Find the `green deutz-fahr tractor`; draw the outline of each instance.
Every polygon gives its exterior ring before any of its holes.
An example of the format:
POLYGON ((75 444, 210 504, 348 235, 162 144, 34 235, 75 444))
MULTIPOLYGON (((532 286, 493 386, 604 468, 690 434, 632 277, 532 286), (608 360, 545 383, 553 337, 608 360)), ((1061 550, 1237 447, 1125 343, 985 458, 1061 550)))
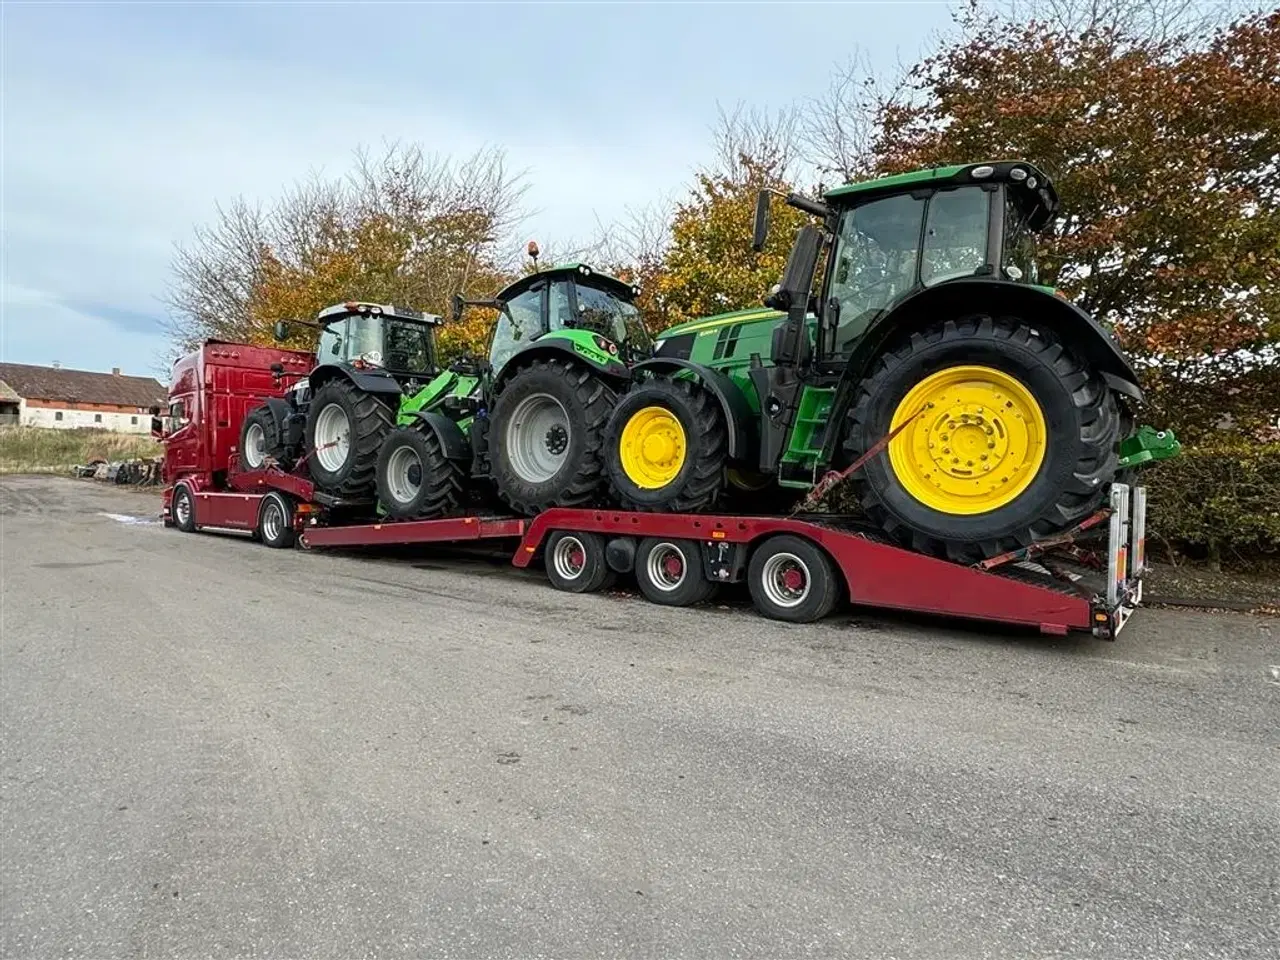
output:
MULTIPOLYGON (((288 470, 306 454, 309 476, 327 494, 350 499, 376 497, 383 512, 397 520, 444 516, 491 482, 499 497, 518 512, 535 513, 550 506, 578 505, 596 497, 604 483, 600 459, 604 426, 616 396, 627 384, 629 359, 652 351, 634 304, 635 288, 577 262, 545 269, 519 279, 490 300, 470 302, 498 310, 486 361, 466 357, 441 370, 436 363, 434 329, 442 318, 390 305, 350 302, 326 308, 310 325, 320 328, 316 367, 282 399, 273 398, 249 413, 242 429, 241 462, 248 470, 261 467, 269 455, 288 470)), ((275 324, 276 339, 289 338, 289 322, 275 324)), ((469 302, 455 297, 454 312, 458 316, 469 302)))
MULTIPOLYGON (((1171 433, 1135 432, 1127 404, 1142 399, 1137 376, 1107 329, 1037 279, 1032 237, 1055 217, 1059 199, 1045 174, 1021 161, 966 164, 853 183, 828 191, 821 201, 790 194, 785 202, 818 220, 798 230, 782 282, 759 308, 684 323, 658 334, 654 359, 636 366, 637 384, 616 403, 608 425, 605 461, 615 498, 622 506, 644 510, 706 511, 735 491, 777 510, 779 493, 804 494, 829 471, 851 465, 893 431, 903 428, 851 478, 866 514, 896 540, 920 552, 966 561, 988 557, 1070 528, 1098 508, 1122 468, 1178 452, 1171 433), (819 291, 812 290, 820 258, 827 264, 819 291)), ((756 212, 755 250, 762 249, 767 234, 770 192, 762 192, 756 212)))

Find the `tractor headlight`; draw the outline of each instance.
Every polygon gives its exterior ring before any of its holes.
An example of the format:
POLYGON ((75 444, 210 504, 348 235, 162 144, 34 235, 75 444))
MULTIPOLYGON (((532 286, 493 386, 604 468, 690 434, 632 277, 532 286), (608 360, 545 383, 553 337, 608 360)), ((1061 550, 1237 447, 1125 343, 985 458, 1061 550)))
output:
POLYGON ((1027 172, 1024 168, 1016 167, 1011 170, 1009 175, 1012 180, 1021 182, 1027 178, 1027 172))

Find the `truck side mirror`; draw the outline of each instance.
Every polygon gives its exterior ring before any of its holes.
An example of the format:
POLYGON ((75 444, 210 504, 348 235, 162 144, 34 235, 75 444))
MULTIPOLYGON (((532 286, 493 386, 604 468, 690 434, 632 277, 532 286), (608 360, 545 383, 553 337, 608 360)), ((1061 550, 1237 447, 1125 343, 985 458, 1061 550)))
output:
POLYGON ((753 240, 752 249, 756 252, 762 252, 766 242, 770 223, 770 203, 771 199, 769 191, 762 189, 758 194, 753 227, 753 240))
POLYGON ((157 416, 152 416, 150 424, 150 434, 153 439, 160 440, 164 437, 163 425, 163 421, 157 416))
POLYGON ((461 294, 456 294, 452 297, 451 304, 451 318, 455 322, 460 320, 464 311, 465 303, 464 299, 461 294))
POLYGON ((283 320, 278 320, 273 325, 273 338, 278 342, 282 342, 288 340, 290 335, 290 329, 288 323, 283 320))

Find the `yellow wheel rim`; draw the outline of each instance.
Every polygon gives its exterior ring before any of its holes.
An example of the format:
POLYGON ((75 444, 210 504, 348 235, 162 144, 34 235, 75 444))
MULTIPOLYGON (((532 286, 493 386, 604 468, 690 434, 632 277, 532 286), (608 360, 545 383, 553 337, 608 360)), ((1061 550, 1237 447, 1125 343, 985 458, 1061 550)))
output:
POLYGON ((623 428, 620 439, 620 457, 623 470, 629 480, 642 489, 658 489, 673 481, 683 466, 687 452, 685 432, 677 417, 664 407, 648 406, 633 414, 623 428))
POLYGON ((896 407, 890 430, 923 409, 922 413, 889 444, 889 458, 894 475, 912 497, 928 507, 947 514, 972 515, 993 511, 1015 500, 1032 483, 1044 460, 1047 430, 1042 410, 1033 395, 1018 379, 1002 371, 982 366, 956 366, 935 373, 916 384, 896 407))

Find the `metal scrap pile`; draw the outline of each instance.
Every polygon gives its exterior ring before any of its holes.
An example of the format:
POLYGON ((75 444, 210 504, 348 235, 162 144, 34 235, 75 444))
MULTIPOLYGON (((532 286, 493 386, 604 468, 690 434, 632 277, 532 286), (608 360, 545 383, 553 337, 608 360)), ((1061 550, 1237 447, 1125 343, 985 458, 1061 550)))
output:
POLYGON ((159 485, 162 481, 163 458, 150 458, 125 461, 115 461, 95 460, 88 464, 75 466, 73 470, 75 477, 88 478, 112 483, 145 486, 159 485))

